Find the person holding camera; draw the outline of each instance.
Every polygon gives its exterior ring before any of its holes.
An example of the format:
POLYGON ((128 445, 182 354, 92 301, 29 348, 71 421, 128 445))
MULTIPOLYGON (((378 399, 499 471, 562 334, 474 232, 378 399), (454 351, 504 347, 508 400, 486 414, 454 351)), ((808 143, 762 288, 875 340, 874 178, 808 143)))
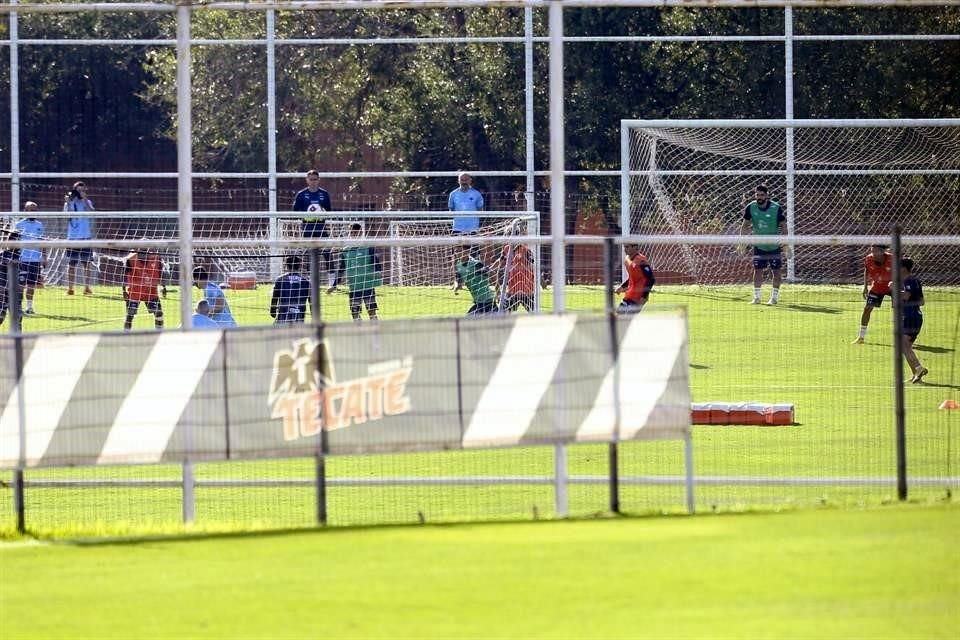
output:
MULTIPOLYGON (((87 196, 87 189, 84 182, 79 181, 74 184, 72 189, 65 198, 64 211, 76 214, 69 218, 67 230, 67 240, 89 240, 93 238, 91 218, 80 213, 95 211, 92 201, 87 196)), ((91 275, 93 256, 93 250, 89 248, 66 249, 66 257, 68 262, 67 275, 67 295, 74 295, 74 285, 77 267, 81 268, 84 287, 84 295, 92 295, 91 282, 91 275)))

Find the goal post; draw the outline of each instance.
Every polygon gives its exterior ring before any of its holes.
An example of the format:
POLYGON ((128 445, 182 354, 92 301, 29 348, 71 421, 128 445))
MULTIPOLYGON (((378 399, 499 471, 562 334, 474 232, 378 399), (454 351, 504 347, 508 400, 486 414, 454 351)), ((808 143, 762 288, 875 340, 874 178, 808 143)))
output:
MULTIPOLYGON (((737 235, 746 205, 753 199, 755 187, 762 182, 769 186, 771 198, 785 205, 788 235, 886 235, 894 223, 902 223, 905 233, 920 235, 960 234, 960 220, 951 214, 960 195, 960 119, 852 119, 836 120, 786 119, 778 120, 621 120, 621 227, 624 235, 737 235)), ((680 282, 711 284, 743 281, 749 274, 733 247, 678 244, 649 257, 657 269, 680 282)), ((785 254, 788 281, 837 282, 849 277, 843 247, 800 247, 785 254)))

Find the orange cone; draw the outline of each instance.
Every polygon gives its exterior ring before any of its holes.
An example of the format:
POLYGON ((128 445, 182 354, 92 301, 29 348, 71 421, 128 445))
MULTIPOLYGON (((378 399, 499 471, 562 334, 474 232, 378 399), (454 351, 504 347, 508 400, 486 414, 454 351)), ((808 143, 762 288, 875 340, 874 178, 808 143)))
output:
POLYGON ((955 410, 960 408, 960 404, 955 400, 951 399, 947 399, 942 402, 939 406, 939 410, 955 410))

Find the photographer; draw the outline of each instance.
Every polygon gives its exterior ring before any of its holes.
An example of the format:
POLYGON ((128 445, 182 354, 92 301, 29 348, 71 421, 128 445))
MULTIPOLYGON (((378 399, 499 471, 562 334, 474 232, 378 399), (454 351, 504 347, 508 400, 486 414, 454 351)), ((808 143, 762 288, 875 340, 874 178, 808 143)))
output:
MULTIPOLYGON (((67 295, 74 295, 74 287, 77 266, 81 267, 84 289, 84 295, 92 295, 91 282, 91 275, 93 256, 93 250, 89 248, 67 249, 66 254, 68 263, 67 274, 67 295)), ((72 190, 65 196, 64 211, 79 213, 95 211, 92 201, 87 197, 87 189, 84 182, 80 181, 74 183, 72 190)), ((92 222, 88 216, 74 215, 69 219, 67 233, 67 240, 88 240, 93 238, 92 229, 92 222)))

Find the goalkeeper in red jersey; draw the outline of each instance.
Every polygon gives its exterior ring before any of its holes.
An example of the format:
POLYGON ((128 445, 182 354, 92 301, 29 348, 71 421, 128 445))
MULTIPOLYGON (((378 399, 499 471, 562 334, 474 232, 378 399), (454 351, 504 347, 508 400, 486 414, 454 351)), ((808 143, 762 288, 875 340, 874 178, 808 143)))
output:
POLYGON ((889 283, 892 279, 893 257, 884 245, 872 245, 870 253, 864 258, 863 284, 862 295, 865 301, 865 305, 862 312, 858 337, 852 343, 861 345, 864 341, 873 309, 878 308, 882 305, 883 297, 892 295, 889 283))
POLYGON ((639 247, 635 244, 626 244, 624 248, 625 255, 624 264, 627 274, 627 278, 614 292, 618 294, 623 294, 623 298, 617 310, 618 313, 635 313, 641 311, 648 300, 655 282, 655 278, 652 269, 645 256, 639 252, 639 247))
POLYGON ((164 325, 164 318, 159 293, 163 270, 163 263, 158 254, 143 251, 132 253, 127 257, 125 263, 124 298, 126 305, 126 316, 124 324, 124 331, 131 331, 133 320, 138 311, 141 302, 145 304, 149 312, 154 315, 156 329, 162 329, 164 325))

